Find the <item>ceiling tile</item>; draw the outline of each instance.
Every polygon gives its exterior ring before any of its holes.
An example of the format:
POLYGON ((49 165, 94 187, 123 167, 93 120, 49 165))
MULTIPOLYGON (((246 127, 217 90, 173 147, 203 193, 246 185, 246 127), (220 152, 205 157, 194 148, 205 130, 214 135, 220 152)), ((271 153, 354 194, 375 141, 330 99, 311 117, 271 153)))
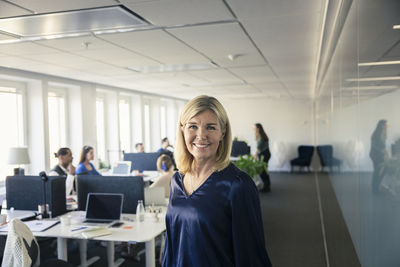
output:
POLYGON ((179 38, 184 42, 206 55, 219 65, 225 67, 237 66, 256 65, 266 64, 265 62, 251 42, 237 23, 231 23, 227 24, 209 25, 184 28, 171 29, 167 30, 179 38), (237 55, 236 60, 230 60, 227 55, 237 55))
POLYGON ((229 11, 224 4, 223 1, 213 0, 204 0, 200 1, 196 0, 171 0, 155 1, 139 3, 134 3, 130 1, 121 0, 122 3, 134 12, 138 14, 151 23, 158 26, 163 26, 180 25, 200 23, 215 21, 232 20, 233 18, 229 11))
POLYGON ((101 35, 99 38, 109 41, 119 46, 121 46, 158 60, 164 64, 168 64, 199 63, 208 62, 208 59, 162 30, 152 30, 150 31, 141 31, 122 33, 101 35), (156 45, 154 44, 163 44, 161 45, 156 45))
POLYGON ((220 84, 243 84, 244 82, 239 78, 225 69, 216 69, 214 70, 208 70, 194 71, 188 72, 191 74, 195 76, 203 79, 215 85, 220 84))
POLYGON ((129 66, 133 67, 150 66, 160 64, 155 61, 135 53, 122 48, 115 48, 113 49, 107 49, 87 50, 75 52, 75 54, 96 60, 104 61, 105 62, 123 67, 129 67, 129 66))
POLYGON ((25 66, 30 66, 40 64, 39 62, 32 60, 19 57, 15 56, 2 56, 0 60, 0 66, 12 68, 17 68, 25 66))
POLYGON ((238 76, 240 77, 248 83, 258 83, 270 81, 277 81, 277 79, 270 69, 267 65, 263 65, 265 66, 248 67, 238 68, 231 68, 230 71, 234 73, 238 76))
POLYGON ((288 1, 276 0, 265 1, 255 0, 248 0, 244 1, 240 0, 227 0, 228 5, 229 4, 233 11, 239 19, 255 18, 278 17, 282 17, 286 16, 289 17, 300 14, 305 15, 310 14, 315 12, 319 12, 322 10, 324 1, 316 0, 292 0, 288 1))
POLYGON ((48 40, 36 41, 36 43, 44 45, 55 48, 61 50, 72 52, 92 50, 103 49, 112 49, 117 47, 93 36, 85 36, 83 37, 65 38, 48 40))
POLYGON ((54 49, 45 47, 31 42, 20 42, 22 43, 4 44, 0 44, 0 52, 10 55, 25 55, 44 54, 56 53, 60 51, 58 51, 54 49))
POLYGON ((31 14, 32 13, 28 11, 11 4, 4 1, 0 1, 0 18, 4 18, 16 16, 31 14))

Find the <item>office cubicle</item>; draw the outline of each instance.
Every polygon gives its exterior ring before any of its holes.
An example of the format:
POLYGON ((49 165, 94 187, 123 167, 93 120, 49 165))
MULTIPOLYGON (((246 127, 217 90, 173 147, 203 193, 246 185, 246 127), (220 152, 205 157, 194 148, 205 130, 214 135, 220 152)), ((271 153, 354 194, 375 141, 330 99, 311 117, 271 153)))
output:
POLYGON ((123 156, 123 160, 126 161, 130 161, 132 162, 131 167, 131 171, 135 170, 139 170, 139 172, 148 171, 156 171, 157 169, 156 163, 158 158, 160 155, 160 153, 156 152, 152 153, 124 153, 123 156))
POLYGON ((144 200, 144 185, 143 178, 139 176, 108 176, 86 175, 80 175, 77 179, 77 190, 78 210, 85 210, 86 206, 86 202, 88 193, 120 193, 124 195, 124 200, 122 212, 127 213, 135 214, 138 200, 144 200))
MULTIPOLYGON (((6 191, 7 209, 13 208, 16 210, 27 210, 38 211, 38 205, 43 204, 43 184, 40 176, 8 176, 6 179, 6 191)), ((48 181, 46 183, 46 197, 52 217, 55 217, 63 214, 67 212, 66 205, 66 192, 65 183, 66 177, 60 176, 50 176, 48 181)))

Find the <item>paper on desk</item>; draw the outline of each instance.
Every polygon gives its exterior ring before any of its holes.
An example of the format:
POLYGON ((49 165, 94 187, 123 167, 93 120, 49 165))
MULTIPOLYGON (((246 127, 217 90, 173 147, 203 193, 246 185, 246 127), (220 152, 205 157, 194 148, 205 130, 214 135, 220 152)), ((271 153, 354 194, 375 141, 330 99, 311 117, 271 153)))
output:
MULTIPOLYGON (((33 221, 28 221, 24 222, 32 232, 39 232, 44 231, 59 223, 59 221, 55 220, 31 220, 33 221)), ((8 231, 8 224, 7 224, 0 227, 0 231, 3 232, 8 231)))

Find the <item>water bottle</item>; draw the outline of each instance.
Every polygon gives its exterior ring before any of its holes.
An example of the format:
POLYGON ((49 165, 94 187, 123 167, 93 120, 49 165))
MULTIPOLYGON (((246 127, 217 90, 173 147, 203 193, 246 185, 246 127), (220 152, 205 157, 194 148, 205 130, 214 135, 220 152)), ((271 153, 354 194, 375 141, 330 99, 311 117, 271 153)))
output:
POLYGON ((145 211, 143 203, 143 200, 138 200, 138 202, 136 210, 136 221, 139 222, 143 222, 144 220, 145 215, 145 211))

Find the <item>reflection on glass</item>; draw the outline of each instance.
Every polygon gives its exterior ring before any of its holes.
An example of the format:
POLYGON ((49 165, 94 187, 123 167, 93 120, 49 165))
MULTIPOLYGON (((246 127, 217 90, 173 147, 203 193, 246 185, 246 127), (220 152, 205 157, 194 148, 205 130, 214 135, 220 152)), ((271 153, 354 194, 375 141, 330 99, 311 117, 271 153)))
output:
POLYGON ((363 0, 353 0, 347 14, 339 20, 342 29, 328 68, 321 85, 317 102, 317 136, 318 144, 332 144, 335 156, 344 160, 340 172, 330 172, 329 177, 333 186, 360 263, 364 267, 400 267, 400 122, 399 118, 400 110, 400 68, 398 63, 400 59, 400 31, 393 28, 393 25, 398 25, 400 16, 400 1, 396 0, 381 1, 363 0))

